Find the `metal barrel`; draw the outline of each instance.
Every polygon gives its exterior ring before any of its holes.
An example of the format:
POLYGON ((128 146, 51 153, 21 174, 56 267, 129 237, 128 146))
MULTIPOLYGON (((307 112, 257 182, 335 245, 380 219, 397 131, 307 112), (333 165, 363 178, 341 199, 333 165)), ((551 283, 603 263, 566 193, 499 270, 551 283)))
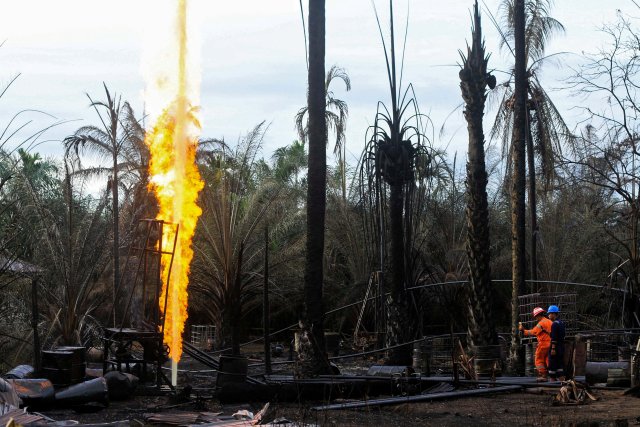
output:
POLYGON ((415 343, 414 344, 412 363, 412 366, 415 371, 421 373, 425 375, 430 375, 431 342, 432 341, 424 339, 415 343))
POLYGON ((219 388, 228 383, 245 382, 247 378, 248 364, 247 358, 240 356, 228 356, 224 355, 220 357, 219 368, 216 380, 216 386, 219 388))
POLYGON ((629 373, 630 366, 630 362, 587 362, 585 369, 585 378, 587 383, 591 384, 602 383, 606 383, 608 379, 609 369, 620 369, 624 370, 629 373))
POLYGON ((53 350, 42 351, 42 372, 44 377, 50 379, 55 386, 59 387, 78 383, 84 380, 86 375, 86 366, 85 359, 86 349, 83 347, 74 347, 68 346, 66 347, 60 347, 53 350))
POLYGON ((488 345, 486 346, 477 346, 473 348, 474 358, 474 368, 478 377, 480 378, 494 376, 501 376, 502 372, 501 361, 501 345, 488 345))
POLYGON ((535 352, 537 348, 537 342, 533 342, 525 345, 525 376, 532 377, 537 376, 537 371, 535 365, 535 352))
POLYGON ((609 368, 607 374, 607 386, 616 387, 629 387, 631 382, 631 378, 630 371, 625 369, 617 368, 609 368))

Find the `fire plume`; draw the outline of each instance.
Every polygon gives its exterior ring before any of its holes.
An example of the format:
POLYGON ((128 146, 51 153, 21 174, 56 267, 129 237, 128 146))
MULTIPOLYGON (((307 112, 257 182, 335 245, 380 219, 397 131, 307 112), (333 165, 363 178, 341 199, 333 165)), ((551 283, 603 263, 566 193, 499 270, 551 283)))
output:
MULTIPOLYGON (((176 41, 178 50, 177 61, 174 69, 177 79, 172 86, 167 83, 166 76, 155 81, 156 89, 172 92, 169 96, 171 100, 158 117, 151 130, 147 132, 146 141, 151 153, 149 169, 150 173, 150 188, 157 198, 159 206, 157 219, 179 225, 174 259, 172 265, 168 256, 162 256, 162 293, 158 302, 162 311, 166 307, 165 318, 164 341, 170 348, 169 356, 175 364, 179 361, 182 353, 182 335, 187 315, 189 271, 193 253, 191 244, 198 218, 202 212, 197 203, 198 194, 204 185, 195 162, 195 157, 200 124, 196 117, 197 109, 191 105, 188 93, 187 76, 187 0, 178 0, 176 41)), ((165 226, 162 238, 164 251, 171 251, 175 237, 175 227, 165 226)))

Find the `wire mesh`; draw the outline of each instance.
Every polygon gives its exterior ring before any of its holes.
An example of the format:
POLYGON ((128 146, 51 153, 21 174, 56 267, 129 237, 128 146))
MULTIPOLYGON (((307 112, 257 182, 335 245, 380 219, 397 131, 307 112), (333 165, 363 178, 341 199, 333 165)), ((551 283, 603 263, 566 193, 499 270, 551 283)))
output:
MULTIPOLYGON (((577 294, 574 292, 546 292, 544 293, 537 293, 519 296, 519 319, 522 323, 525 329, 531 329, 535 326, 536 322, 533 318, 532 313, 535 307, 541 307, 546 311, 550 305, 557 305, 560 309, 560 319, 564 322, 567 336, 574 334, 578 331, 577 312, 577 294)), ((523 342, 530 342, 535 340, 535 337, 523 337, 523 342)))
POLYGON ((594 362, 629 361, 640 336, 640 333, 620 332, 603 332, 601 333, 592 333, 583 337, 586 342, 586 355, 587 361, 594 362))
POLYGON ((215 325, 191 325, 191 344, 197 348, 201 350, 212 350, 214 341, 215 333, 215 325))

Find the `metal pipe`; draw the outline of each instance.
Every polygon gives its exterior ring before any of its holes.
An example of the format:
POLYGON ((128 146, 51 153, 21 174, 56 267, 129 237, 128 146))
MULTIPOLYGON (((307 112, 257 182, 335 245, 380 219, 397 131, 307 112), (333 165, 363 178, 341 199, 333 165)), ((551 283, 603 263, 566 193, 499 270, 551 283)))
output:
POLYGON ((520 390, 523 387, 516 385, 508 385, 510 386, 465 390, 421 395, 396 397, 348 403, 327 405, 312 407, 311 410, 319 411, 349 409, 354 409, 366 407, 371 407, 395 405, 406 403, 420 402, 453 398, 502 393, 520 390))

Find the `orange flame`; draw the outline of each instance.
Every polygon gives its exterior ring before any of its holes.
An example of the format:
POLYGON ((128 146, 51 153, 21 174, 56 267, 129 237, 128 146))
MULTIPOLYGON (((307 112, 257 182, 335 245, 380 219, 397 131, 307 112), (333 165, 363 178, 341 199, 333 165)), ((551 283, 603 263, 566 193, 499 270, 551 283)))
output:
MULTIPOLYGON (((179 229, 174 258, 172 266, 168 255, 162 258, 162 273, 163 283, 161 296, 159 301, 160 309, 164 310, 166 302, 164 341, 170 348, 169 355, 174 362, 179 361, 182 353, 182 335, 187 315, 189 271, 193 253, 191 244, 198 218, 202 212, 196 203, 198 196, 204 185, 195 162, 195 156, 200 125, 195 116, 196 109, 191 107, 187 95, 186 72, 186 0, 179 0, 178 17, 178 83, 174 100, 160 115, 151 131, 147 133, 146 142, 151 152, 150 167, 150 188, 156 195, 159 205, 158 219, 180 225, 179 229), (166 282, 170 271, 170 281, 166 282)), ((164 251, 171 251, 175 237, 175 227, 165 226, 162 239, 164 251)))

